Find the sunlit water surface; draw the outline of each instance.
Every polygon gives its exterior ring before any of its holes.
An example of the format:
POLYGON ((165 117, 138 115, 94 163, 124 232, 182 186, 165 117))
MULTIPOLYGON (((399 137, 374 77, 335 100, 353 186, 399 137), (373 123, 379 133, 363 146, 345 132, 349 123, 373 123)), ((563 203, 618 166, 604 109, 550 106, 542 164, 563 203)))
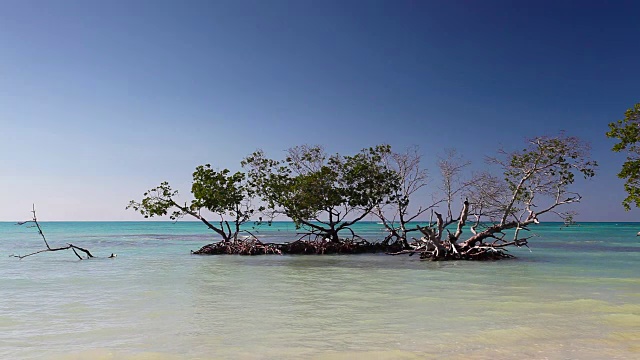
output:
MULTIPOLYGON (((640 359, 640 242, 636 236, 640 224, 587 224, 562 230, 560 224, 540 225, 537 238, 531 240, 532 251, 515 248, 516 261, 427 263, 415 257, 378 255, 328 256, 192 256, 190 252, 211 241, 210 235, 200 223, 139 223, 43 223, 43 228, 53 246, 69 242, 88 248, 100 258, 79 262, 71 252, 45 253, 20 260, 9 255, 42 249, 42 242, 33 229, 0 222, 0 359, 424 359, 640 359), (105 258, 114 251, 119 256, 113 260, 105 258)), ((293 228, 288 223, 257 231, 266 240, 290 239, 293 228)), ((360 232, 374 239, 382 234, 378 224, 367 223, 360 226, 360 232)))

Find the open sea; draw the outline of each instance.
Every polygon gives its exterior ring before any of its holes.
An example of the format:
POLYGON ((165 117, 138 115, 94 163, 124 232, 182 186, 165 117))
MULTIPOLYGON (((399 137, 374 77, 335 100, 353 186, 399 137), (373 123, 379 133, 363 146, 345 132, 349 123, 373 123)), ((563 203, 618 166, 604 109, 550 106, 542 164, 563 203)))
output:
MULTIPOLYGON (((20 260, 9 256, 43 249, 44 245, 35 229, 0 222, 0 359, 640 359, 640 237, 636 237, 640 223, 585 223, 567 228, 551 222, 533 228, 539 236, 530 240, 530 247, 511 250, 518 259, 493 262, 421 262, 418 257, 378 255, 271 256, 194 256, 189 253, 214 240, 211 232, 198 222, 42 222, 43 229, 52 247, 70 243, 87 248, 98 258, 80 262, 71 251, 44 253, 20 260), (112 253, 119 255, 114 259, 105 258, 112 253)), ((290 222, 256 230, 263 241, 293 240, 295 229, 290 222)), ((371 222, 357 225, 357 231, 367 239, 383 237, 381 225, 371 222)))

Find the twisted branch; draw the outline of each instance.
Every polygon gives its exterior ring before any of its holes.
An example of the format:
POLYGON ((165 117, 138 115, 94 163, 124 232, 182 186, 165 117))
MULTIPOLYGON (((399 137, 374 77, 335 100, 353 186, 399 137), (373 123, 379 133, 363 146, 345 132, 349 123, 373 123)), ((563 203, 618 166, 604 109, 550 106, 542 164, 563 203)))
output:
POLYGON ((41 253, 46 252, 51 252, 71 249, 74 253, 80 260, 85 260, 76 250, 86 253, 87 259, 94 257, 89 250, 76 246, 70 243, 67 244, 67 246, 55 248, 50 247, 49 243, 48 243, 40 225, 38 222, 35 209, 35 205, 33 205, 32 211, 32 219, 22 222, 17 223, 16 225, 22 225, 30 223, 35 224, 32 226, 36 227, 45 244, 46 249, 41 250, 31 253, 24 255, 16 255, 14 254, 10 257, 15 257, 20 259, 41 253))

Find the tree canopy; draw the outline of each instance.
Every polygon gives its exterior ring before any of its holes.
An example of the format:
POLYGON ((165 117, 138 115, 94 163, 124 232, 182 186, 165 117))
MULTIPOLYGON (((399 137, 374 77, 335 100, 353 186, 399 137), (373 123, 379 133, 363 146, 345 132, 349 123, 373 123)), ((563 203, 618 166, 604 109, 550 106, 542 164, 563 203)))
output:
POLYGON ((190 204, 177 202, 178 191, 172 189, 168 182, 163 182, 158 186, 151 189, 144 193, 143 199, 139 202, 132 199, 127 207, 139 212, 146 218, 169 215, 172 220, 177 220, 187 215, 198 219, 222 237, 226 241, 237 240, 243 223, 247 222, 260 208, 252 207, 253 188, 247 183, 246 174, 240 172, 232 173, 227 169, 216 171, 208 164, 197 167, 193 174, 193 180, 191 190, 193 197, 190 204), (220 221, 212 222, 206 219, 202 214, 203 209, 220 216, 220 221), (232 218, 231 222, 226 218, 232 218))
POLYGON ((243 160, 243 166, 249 169, 249 177, 258 194, 263 200, 273 216, 281 214, 293 220, 297 226, 308 230, 308 235, 314 235, 338 241, 340 231, 348 231, 355 236, 351 226, 369 214, 374 207, 388 200, 399 185, 398 175, 383 164, 383 157, 391 151, 389 145, 381 145, 363 150, 351 156, 337 154, 328 155, 321 146, 303 146, 289 148, 286 158, 282 160, 268 159, 262 150, 255 152, 243 160))
POLYGON ((628 108, 623 119, 609 124, 610 129, 606 134, 607 137, 617 139, 619 142, 614 145, 612 150, 616 152, 627 152, 627 157, 617 177, 625 180, 624 186, 627 196, 622 203, 625 209, 629 210, 632 204, 640 208, 640 107, 640 103, 636 103, 632 108, 628 108))
POLYGON ((426 170, 420 166, 422 158, 418 146, 414 146, 403 152, 388 152, 384 154, 382 158, 384 164, 388 170, 394 173, 398 182, 388 200, 377 205, 373 212, 377 216, 388 233, 383 242, 385 244, 399 244, 405 248, 409 247, 407 237, 410 232, 417 231, 417 228, 408 228, 409 223, 416 220, 419 216, 432 209, 433 206, 427 207, 420 207, 411 213, 409 206, 412 200, 415 200, 416 193, 421 189, 427 185, 428 176, 426 170))
POLYGON ((362 150, 353 155, 329 154, 320 146, 301 145, 287 149, 284 159, 272 159, 259 149, 242 160, 241 164, 247 173, 213 169, 209 164, 196 167, 191 188, 192 200, 183 204, 177 201, 178 193, 166 181, 146 192, 141 202, 131 201, 129 207, 148 217, 168 215, 175 220, 187 215, 197 218, 222 237, 222 242, 207 245, 194 253, 221 254, 225 253, 256 254, 349 252, 384 251, 390 253, 420 253, 422 258, 437 260, 466 259, 494 259, 510 257, 503 247, 527 245, 527 238, 520 237, 521 231, 538 222, 541 214, 555 214, 566 220, 573 218, 573 213, 560 211, 563 206, 581 201, 581 196, 570 189, 578 176, 589 178, 595 175, 597 163, 590 159, 590 147, 579 138, 562 135, 533 137, 519 150, 511 152, 500 150, 496 157, 488 159, 490 165, 481 173, 469 173, 469 161, 464 160, 452 150, 438 161, 441 181, 436 193, 432 193, 431 202, 419 190, 428 186, 426 170, 421 167, 421 155, 416 146, 403 153, 392 152, 390 145, 380 145, 362 150), (251 240, 238 240, 243 224, 258 216, 261 222, 264 216, 270 221, 281 215, 293 220, 302 237, 292 242, 280 243, 263 243, 255 237, 251 240), (378 216, 388 233, 380 243, 371 243, 357 235, 352 226, 370 214, 378 216), (215 223, 204 218, 202 211, 220 216, 220 220, 215 223), (427 211, 432 212, 427 225, 415 223, 427 211), (508 241, 506 230, 510 230, 513 238, 508 241), (408 238, 413 232, 421 238, 408 238), (460 207, 454 210, 459 199, 460 207))
POLYGON ((528 226, 539 222, 539 215, 552 213, 566 219, 567 215, 559 207, 581 201, 580 195, 570 190, 577 176, 588 178, 594 176, 597 163, 589 158, 589 146, 579 139, 562 134, 554 137, 538 137, 528 140, 524 148, 513 152, 501 151, 497 157, 489 159, 489 164, 497 165, 502 174, 502 178, 489 171, 468 175, 462 172, 467 163, 452 155, 440 161, 443 197, 434 199, 433 205, 422 207, 436 209, 440 206, 446 206, 446 216, 434 210, 435 219, 426 226, 417 226, 423 236, 412 243, 409 248, 398 253, 421 253, 421 257, 436 260, 459 259, 493 259, 511 256, 502 250, 506 246, 525 246, 528 238, 520 238, 521 230, 528 230, 528 226), (458 216, 453 218, 452 201, 455 194, 464 195, 458 216), (506 239, 508 228, 513 230, 512 239, 506 239), (464 242, 462 237, 467 228, 471 232, 464 242), (474 220, 471 226, 467 227, 470 218, 474 220))

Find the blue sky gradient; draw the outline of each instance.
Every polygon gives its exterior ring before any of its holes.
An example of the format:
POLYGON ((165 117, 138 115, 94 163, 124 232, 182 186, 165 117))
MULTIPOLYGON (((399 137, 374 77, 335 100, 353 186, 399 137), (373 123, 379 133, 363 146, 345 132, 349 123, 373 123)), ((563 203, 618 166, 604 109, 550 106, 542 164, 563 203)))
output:
POLYGON ((378 143, 389 143, 398 150, 417 143, 425 156, 424 163, 436 180, 435 160, 443 148, 454 148, 478 166, 499 147, 520 148, 524 138, 564 131, 588 140, 601 167, 597 178, 577 184, 585 200, 576 208, 582 221, 639 221, 638 210, 625 212, 620 204, 624 194, 621 181, 615 177, 625 156, 608 151, 614 142, 604 137, 608 123, 621 118, 625 110, 640 100, 640 20, 640 3, 632 1, 248 1, 26 1, 0 0, 0 221, 26 218, 34 201, 43 220, 138 220, 139 216, 123 209, 128 201, 165 179, 186 194, 194 166, 205 163, 238 170, 240 159, 258 147, 278 158, 286 148, 303 143, 324 144, 328 151, 350 153, 378 143))

